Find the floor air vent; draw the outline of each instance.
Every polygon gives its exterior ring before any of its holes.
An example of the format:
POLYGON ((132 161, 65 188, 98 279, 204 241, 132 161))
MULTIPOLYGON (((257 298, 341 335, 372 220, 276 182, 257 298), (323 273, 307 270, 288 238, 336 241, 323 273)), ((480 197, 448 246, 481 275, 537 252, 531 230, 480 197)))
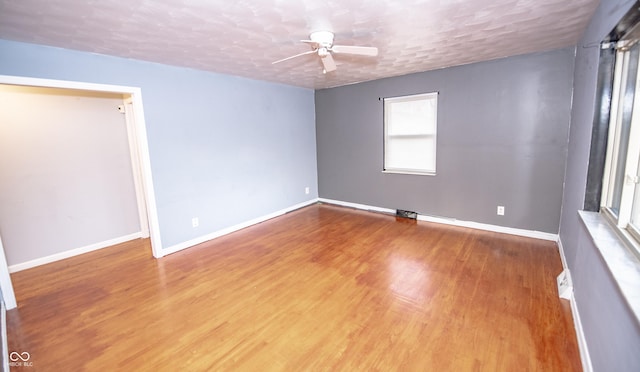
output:
POLYGON ((417 220, 417 212, 410 211, 397 209, 396 212, 396 216, 406 218, 417 220))

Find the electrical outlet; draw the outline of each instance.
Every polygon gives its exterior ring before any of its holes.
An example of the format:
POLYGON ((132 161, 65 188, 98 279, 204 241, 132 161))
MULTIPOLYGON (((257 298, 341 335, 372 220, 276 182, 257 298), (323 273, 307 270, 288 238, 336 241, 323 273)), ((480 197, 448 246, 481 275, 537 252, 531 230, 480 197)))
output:
POLYGON ((199 225, 199 218, 197 217, 193 217, 192 220, 192 226, 193 228, 197 228, 199 225))
POLYGON ((310 188, 309 187, 305 187, 305 194, 309 194, 310 190, 310 188))
POLYGON ((497 215, 503 216, 505 213, 505 207, 503 206, 497 206, 497 215))

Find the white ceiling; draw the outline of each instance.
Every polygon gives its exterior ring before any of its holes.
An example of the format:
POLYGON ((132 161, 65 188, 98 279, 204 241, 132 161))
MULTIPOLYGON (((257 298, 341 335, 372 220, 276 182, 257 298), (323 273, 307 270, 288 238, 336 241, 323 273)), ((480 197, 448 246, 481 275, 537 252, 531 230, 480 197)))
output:
POLYGON ((475 62, 575 45, 598 4, 597 0, 249 0, 0 0, 0 38, 150 61, 317 89, 342 85, 475 62), (274 65, 273 61, 306 51, 311 48, 298 40, 308 38, 309 32, 318 30, 335 31, 335 44, 375 46, 381 51, 378 57, 335 56, 337 71, 323 75, 320 60, 316 55, 309 55, 274 65))

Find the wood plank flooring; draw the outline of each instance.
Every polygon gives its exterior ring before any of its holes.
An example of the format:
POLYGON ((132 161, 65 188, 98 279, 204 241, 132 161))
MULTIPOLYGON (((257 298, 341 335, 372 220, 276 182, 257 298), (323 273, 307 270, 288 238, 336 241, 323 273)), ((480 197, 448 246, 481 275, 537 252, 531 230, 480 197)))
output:
POLYGON ((32 366, 13 370, 46 371, 374 371, 581 371, 579 355, 569 305, 558 298, 554 278, 563 270, 555 243, 463 228, 399 219, 395 217, 325 205, 314 205, 158 260, 152 258, 148 240, 137 240, 21 272, 12 275, 19 308, 8 312, 9 351, 30 352, 32 366))

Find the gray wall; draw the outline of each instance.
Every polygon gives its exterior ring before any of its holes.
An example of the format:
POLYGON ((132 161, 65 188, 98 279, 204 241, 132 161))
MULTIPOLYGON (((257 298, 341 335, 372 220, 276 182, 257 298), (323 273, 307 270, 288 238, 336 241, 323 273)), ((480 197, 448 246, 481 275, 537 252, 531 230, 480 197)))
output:
POLYGON ((395 209, 408 209, 424 214, 551 233, 558 233, 570 114, 574 48, 570 48, 544 53, 520 56, 316 91, 316 122, 320 197, 395 209), (439 92, 437 152, 437 176, 382 174, 383 119, 381 98, 435 91, 439 92), (506 216, 496 216, 497 205, 506 206, 506 216))
POLYGON ((280 210, 317 197, 317 184, 314 97, 311 90, 201 71, 121 58, 36 45, 0 40, 0 74, 141 87, 162 241, 165 248, 280 210), (191 218, 198 216, 201 224, 195 230, 191 225, 191 218), (306 196, 305 189, 308 185, 312 191, 306 196))
POLYGON ((89 93, 27 87, 0 86, 0 190, 0 233, 4 243, 8 264, 12 265, 140 232, 136 199, 125 118, 116 108, 124 103, 121 94, 89 93))
POLYGON ((623 0, 603 0, 596 12, 578 45, 575 63, 573 106, 560 230, 560 237, 573 281, 575 297, 580 314, 593 365, 596 371, 640 371, 640 327, 614 282, 600 254, 596 249, 578 218, 577 211, 583 208, 594 110, 599 50, 597 44, 613 28, 634 2, 623 0))

